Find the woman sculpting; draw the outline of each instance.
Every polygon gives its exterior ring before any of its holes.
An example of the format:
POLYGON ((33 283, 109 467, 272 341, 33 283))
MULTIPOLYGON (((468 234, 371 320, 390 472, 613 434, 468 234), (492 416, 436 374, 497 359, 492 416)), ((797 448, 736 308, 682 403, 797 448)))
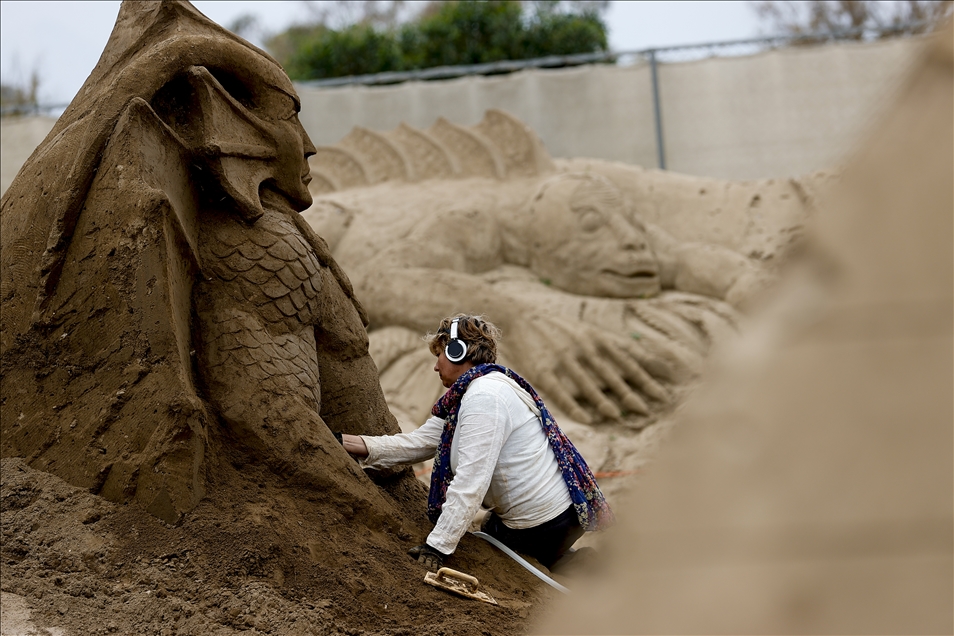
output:
POLYGON ((382 436, 342 435, 344 448, 369 468, 383 468, 435 458, 428 500, 428 517, 436 524, 424 543, 409 552, 424 565, 436 570, 454 550, 482 505, 491 511, 481 529, 515 550, 535 558, 549 568, 587 531, 605 528, 614 518, 587 464, 559 428, 534 389, 515 372, 496 364, 498 327, 478 316, 459 315, 443 319, 437 332, 428 336, 430 350, 437 358, 434 369, 448 390, 434 406, 431 417, 414 432, 382 436))

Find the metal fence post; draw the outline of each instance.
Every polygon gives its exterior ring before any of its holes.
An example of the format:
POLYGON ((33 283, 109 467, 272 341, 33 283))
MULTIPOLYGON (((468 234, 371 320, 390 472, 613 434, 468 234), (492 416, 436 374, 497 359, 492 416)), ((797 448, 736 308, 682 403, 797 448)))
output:
POLYGON ((656 137, 657 157, 658 168, 662 170, 666 169, 665 149, 663 136, 662 121, 659 92, 657 67, 656 50, 651 48, 648 52, 651 74, 652 90, 654 113, 654 124, 656 137))

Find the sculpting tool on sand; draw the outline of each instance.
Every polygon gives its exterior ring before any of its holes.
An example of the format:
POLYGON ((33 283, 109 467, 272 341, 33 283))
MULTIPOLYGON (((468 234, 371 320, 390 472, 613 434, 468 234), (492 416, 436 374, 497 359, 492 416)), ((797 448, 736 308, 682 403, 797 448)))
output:
POLYGON ((546 575, 504 544, 495 538, 483 532, 473 532, 472 534, 490 543, 501 550, 513 560, 547 584, 565 594, 569 594, 570 590, 546 575))
POLYGON ((495 605, 499 604, 493 597, 479 589, 479 583, 477 578, 462 572, 445 567, 441 567, 436 574, 429 571, 425 576, 424 582, 438 588, 446 590, 458 595, 495 605))

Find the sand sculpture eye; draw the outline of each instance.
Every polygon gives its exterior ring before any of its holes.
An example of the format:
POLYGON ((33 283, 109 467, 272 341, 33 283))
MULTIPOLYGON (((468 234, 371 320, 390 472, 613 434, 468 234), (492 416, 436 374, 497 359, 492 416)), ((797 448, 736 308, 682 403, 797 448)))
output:
POLYGON ((605 224, 605 216, 597 210, 592 208, 587 208, 580 211, 580 225, 584 232, 593 232, 597 230, 605 224))
POLYGON ((244 107, 252 111, 256 111, 261 110, 263 105, 261 97, 256 92, 253 87, 248 85, 232 73, 217 68, 207 67, 212 76, 218 81, 226 92, 244 107))
POLYGON ((286 121, 295 118, 300 111, 300 104, 297 98, 274 86, 265 86, 258 97, 260 103, 259 108, 263 115, 274 120, 286 121))
POLYGON ((300 104, 296 97, 269 83, 245 81, 233 73, 217 68, 208 67, 209 71, 227 93, 245 108, 262 119, 287 121, 294 118, 300 111, 300 104))
POLYGON ((286 121, 295 118, 300 111, 300 104, 289 96, 282 93, 280 95, 282 106, 279 117, 280 120, 286 121))

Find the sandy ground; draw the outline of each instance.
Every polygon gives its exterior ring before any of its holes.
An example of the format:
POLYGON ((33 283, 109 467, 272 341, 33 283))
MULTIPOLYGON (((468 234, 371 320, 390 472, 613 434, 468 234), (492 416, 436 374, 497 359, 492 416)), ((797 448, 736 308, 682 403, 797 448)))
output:
POLYGON ((521 633, 554 593, 478 539, 466 537, 448 565, 477 575, 483 588, 501 603, 498 607, 453 596, 422 583, 425 571, 403 552, 423 539, 416 530, 348 522, 347 511, 326 509, 315 494, 284 485, 274 474, 249 467, 239 470, 227 465, 204 501, 179 527, 168 526, 134 504, 116 505, 50 475, 30 469, 20 458, 2 460, 2 550, 3 634, 153 634, 157 635, 300 634, 347 634, 428 635, 521 633))
MULTIPOLYGON (((478 539, 466 536, 447 565, 478 576, 482 588, 500 602, 498 607, 456 597, 423 584, 424 570, 403 553, 423 540, 429 527, 424 520, 424 474, 417 492, 402 493, 410 510, 419 507, 420 528, 391 527, 386 520, 348 519, 349 511, 330 509, 316 492, 289 486, 267 468, 221 465, 207 496, 178 528, 161 522, 134 503, 119 505, 68 484, 53 475, 31 469, 19 458, 2 459, 2 538, 0 587, 3 591, 1 636, 105 634, 193 635, 276 634, 486 635, 527 633, 536 619, 563 598, 478 539)), ((596 437, 615 445, 621 461, 599 481, 610 502, 615 506, 646 471, 672 426, 672 418, 662 418, 639 433, 623 429, 596 437)), ((572 589, 601 568, 598 559, 552 577, 572 589)), ((586 534, 576 546, 601 548, 609 534, 586 534)))

